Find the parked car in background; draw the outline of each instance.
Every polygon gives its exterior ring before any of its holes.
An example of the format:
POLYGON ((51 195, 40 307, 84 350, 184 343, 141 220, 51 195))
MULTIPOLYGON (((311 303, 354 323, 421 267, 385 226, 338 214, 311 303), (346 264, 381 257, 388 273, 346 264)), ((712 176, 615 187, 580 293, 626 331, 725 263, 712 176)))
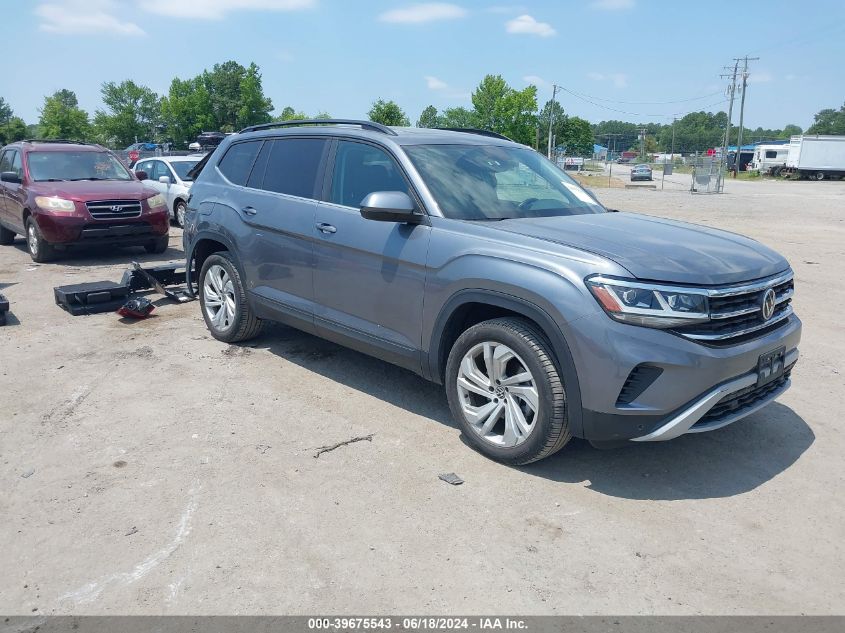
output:
POLYGON ((30 256, 36 262, 47 262, 68 247, 91 245, 142 246, 150 253, 163 253, 168 247, 168 212, 164 196, 145 187, 112 152, 98 145, 53 140, 49 141, 21 141, 5 146, 0 153, 0 244, 11 245, 16 235, 24 235, 30 256))
MULTIPOLYGON (((444 385, 451 411, 468 442, 484 454, 510 464, 525 464, 554 454, 576 435, 599 445, 627 441, 661 441, 723 427, 765 406, 789 387, 802 327, 792 308, 793 274, 786 259, 760 243, 733 233, 645 215, 608 212, 596 199, 541 154, 490 132, 392 128, 366 121, 312 120, 255 126, 229 138, 197 166, 183 236, 190 289, 195 269, 200 311, 212 336, 229 344, 257 336, 264 320, 279 321, 396 364, 444 385)), ((735 434, 725 439, 725 450, 748 437, 735 434)))
POLYGON ((165 198, 172 218, 179 227, 184 227, 186 205, 193 179, 187 174, 199 161, 202 156, 171 156, 169 157, 158 157, 140 160, 134 167, 135 175, 149 187, 162 194, 165 198))
POLYGON ((650 166, 646 164, 639 164, 641 165, 636 165, 631 169, 630 178, 631 181, 643 180, 650 181, 652 180, 652 170, 650 166))

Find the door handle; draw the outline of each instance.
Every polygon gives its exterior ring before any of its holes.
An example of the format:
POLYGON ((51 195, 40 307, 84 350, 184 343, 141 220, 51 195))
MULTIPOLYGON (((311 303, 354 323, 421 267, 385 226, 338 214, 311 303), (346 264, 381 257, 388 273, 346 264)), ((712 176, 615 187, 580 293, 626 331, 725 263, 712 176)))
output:
POLYGON ((325 234, 333 234, 337 232, 336 227, 330 224, 326 223, 317 223, 316 226, 317 229, 325 234))
POLYGON ((259 212, 254 207, 250 206, 246 206, 242 208, 242 212, 246 214, 246 215, 253 216, 257 214, 259 212))

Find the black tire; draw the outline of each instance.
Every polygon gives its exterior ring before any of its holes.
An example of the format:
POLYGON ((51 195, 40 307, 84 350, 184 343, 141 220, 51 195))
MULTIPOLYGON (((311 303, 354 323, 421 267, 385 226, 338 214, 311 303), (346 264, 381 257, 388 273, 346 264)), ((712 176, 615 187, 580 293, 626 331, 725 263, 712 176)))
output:
POLYGON ((7 229, 4 227, 0 226, 0 245, 11 245, 13 244, 16 233, 7 229))
POLYGON ((181 200, 177 200, 174 207, 174 223, 180 228, 184 228, 184 219, 187 208, 186 203, 181 200))
POLYGON ((153 242, 144 245, 146 252, 150 254, 162 254, 168 249, 169 245, 169 236, 165 234, 165 236, 158 238, 153 242))
POLYGON ((25 227, 27 232, 26 239, 27 249, 33 261, 37 263, 45 263, 55 259, 55 251, 52 245, 44 239, 34 219, 30 217, 26 219, 25 227), (33 240, 36 244, 33 246, 33 240))
POLYGON ((825 173, 821 171, 817 171, 813 176, 813 180, 821 181, 825 179, 825 173))
POLYGON ((482 322, 469 328, 457 339, 450 352, 447 364, 445 379, 447 396, 453 417, 458 423, 466 439, 476 450, 493 459, 509 465, 524 465, 548 457, 561 449, 572 437, 568 422, 567 400, 563 384, 554 362, 551 347, 543 333, 532 323, 522 318, 507 317, 482 322), (499 446, 482 437, 470 424, 463 413, 457 383, 460 366, 465 355, 476 345, 488 341, 504 344, 516 353, 534 378, 538 394, 538 410, 534 418, 532 430, 521 444, 511 447, 499 446))
POLYGON ((199 301, 203 317, 207 327, 214 338, 227 343, 234 343, 248 340, 254 338, 260 333, 263 323, 254 313, 247 300, 244 284, 239 271, 230 253, 226 251, 220 251, 209 256, 203 264, 198 280, 199 290, 199 301), (214 266, 222 267, 228 275, 233 285, 235 310, 229 327, 221 328, 214 324, 206 307, 206 276, 214 266))

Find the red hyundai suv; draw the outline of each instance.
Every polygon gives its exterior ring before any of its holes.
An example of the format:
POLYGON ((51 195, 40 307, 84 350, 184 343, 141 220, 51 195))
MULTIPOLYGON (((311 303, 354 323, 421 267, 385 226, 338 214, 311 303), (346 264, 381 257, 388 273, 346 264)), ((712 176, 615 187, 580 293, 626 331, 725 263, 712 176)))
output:
POLYGON ((110 151, 98 145, 56 140, 14 142, 0 149, 0 244, 11 245, 16 234, 24 235, 31 258, 37 262, 45 262, 55 258, 57 252, 73 245, 91 245, 142 246, 150 253, 162 253, 168 248, 169 212, 164 197, 143 185, 110 151))

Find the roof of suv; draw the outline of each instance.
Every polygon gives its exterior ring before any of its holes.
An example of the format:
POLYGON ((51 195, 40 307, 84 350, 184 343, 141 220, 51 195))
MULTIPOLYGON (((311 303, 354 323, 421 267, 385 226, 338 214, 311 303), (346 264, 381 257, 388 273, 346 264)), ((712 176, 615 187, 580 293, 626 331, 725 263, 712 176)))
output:
POLYGON ((459 130, 406 127, 389 127, 365 121, 341 120, 305 120, 301 121, 289 121, 241 130, 240 134, 248 134, 252 137, 259 137, 306 133, 319 135, 355 137, 381 141, 388 141, 401 145, 430 144, 504 145, 519 145, 513 141, 502 136, 482 130, 459 130))
POLYGON ((103 147, 99 145, 75 141, 61 140, 50 140, 32 139, 26 140, 18 141, 9 145, 18 145, 31 151, 93 151, 98 152, 107 150, 103 147))

